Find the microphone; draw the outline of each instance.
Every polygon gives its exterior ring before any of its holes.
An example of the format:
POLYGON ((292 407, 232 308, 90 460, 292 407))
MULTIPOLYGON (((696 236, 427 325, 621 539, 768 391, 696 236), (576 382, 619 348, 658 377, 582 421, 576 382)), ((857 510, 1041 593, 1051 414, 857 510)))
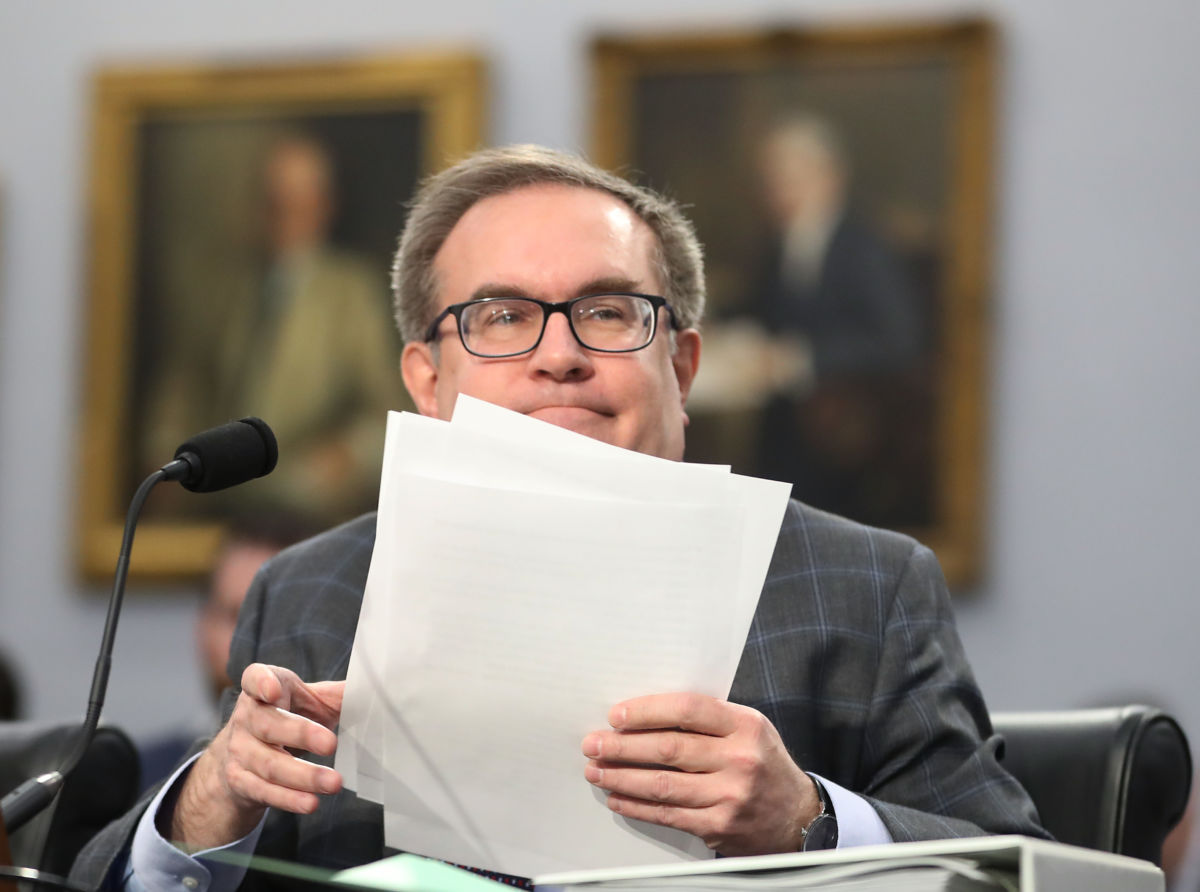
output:
POLYGON ((231 487, 268 474, 274 469, 278 458, 277 441, 269 426, 257 417, 246 417, 196 434, 177 448, 174 459, 147 477, 138 487, 128 509, 101 646, 93 676, 87 712, 77 741, 61 768, 27 780, 0 800, 0 819, 9 832, 15 830, 52 802, 66 776, 79 762, 95 734, 106 691, 116 631, 137 520, 151 489, 162 480, 176 480, 192 492, 211 492, 231 487))
POLYGON ((161 468, 167 480, 177 480, 188 490, 194 492, 213 492, 243 483, 271 472, 277 463, 278 453, 276 438, 268 425, 258 417, 246 417, 197 434, 178 447, 174 460, 161 468))

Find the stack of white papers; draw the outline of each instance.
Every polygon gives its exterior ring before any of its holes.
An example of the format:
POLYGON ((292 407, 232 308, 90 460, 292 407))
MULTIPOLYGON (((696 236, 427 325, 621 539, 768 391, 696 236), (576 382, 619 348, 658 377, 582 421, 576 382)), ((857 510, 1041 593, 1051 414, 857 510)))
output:
POLYGON ((614 815, 583 775, 582 738, 606 726, 610 706, 633 696, 687 690, 724 698, 730 689, 786 507, 790 485, 732 475, 727 468, 671 462, 622 449, 462 396, 450 423, 406 413, 389 415, 375 545, 347 678, 335 766, 358 795, 384 805, 386 845, 417 854, 518 875, 712 857, 703 843, 690 835, 614 815))

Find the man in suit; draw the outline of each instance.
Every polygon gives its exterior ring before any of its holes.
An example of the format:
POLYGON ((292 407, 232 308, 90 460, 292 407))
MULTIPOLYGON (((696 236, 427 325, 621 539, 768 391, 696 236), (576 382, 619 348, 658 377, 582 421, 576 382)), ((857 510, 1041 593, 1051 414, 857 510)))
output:
MULTIPOLYGON (((288 459, 253 490, 260 505, 305 511, 325 519, 326 524, 343 520, 374 504, 378 484, 386 410, 393 405, 398 344, 388 318, 384 275, 365 257, 330 242, 338 199, 333 161, 324 144, 309 135, 295 134, 279 138, 269 149, 263 173, 265 261, 256 298, 239 303, 226 321, 228 335, 222 340, 215 392, 225 418, 257 413, 268 419, 288 459)), ((231 497, 244 501, 250 496, 235 490, 231 497)))
MULTIPOLYGON (((685 692, 654 692, 613 706, 604 727, 581 740, 581 780, 601 789, 614 812, 691 832, 724 855, 782 852, 820 846, 1003 832, 1041 835, 1032 805, 1017 783, 999 767, 984 704, 961 651, 940 572, 931 553, 907 538, 854 524, 792 502, 728 702, 685 692)), ((415 202, 398 252, 394 279, 406 385, 421 413, 446 419, 459 392, 476 396, 623 447, 677 460, 683 458, 686 397, 699 363, 704 288, 699 246, 689 223, 672 203, 568 155, 532 146, 480 152, 428 181, 415 202)), ((215 890, 236 886, 243 874, 205 859, 204 853, 224 845, 337 868, 384 855, 381 809, 342 790, 342 779, 330 765, 346 670, 374 538, 374 517, 368 515, 283 553, 262 569, 242 610, 229 665, 242 688, 226 692, 224 729, 152 800, 103 833, 81 856, 72 875, 78 880, 215 890)))
POLYGON ((265 151, 260 176, 262 221, 251 260, 228 264, 231 283, 222 295, 226 303, 204 315, 204 326, 187 319, 174 320, 177 326, 191 325, 162 362, 162 374, 148 405, 148 455, 164 453, 197 428, 252 414, 268 418, 286 457, 273 474, 252 487, 219 494, 202 509, 225 515, 288 509, 320 518, 328 525, 350 518, 375 502, 387 409, 395 405, 395 367, 399 349, 386 305, 386 275, 361 254, 336 245, 331 238, 338 207, 337 177, 330 151, 316 137, 298 132, 278 136, 265 151))
POLYGON ((920 381, 923 329, 917 292, 899 255, 850 204, 850 165, 839 136, 827 120, 811 115, 795 115, 777 124, 764 139, 759 158, 765 207, 774 228, 747 296, 747 309, 770 335, 774 349, 789 358, 790 378, 776 382, 762 410, 756 466, 764 476, 794 482, 793 495, 810 503, 870 523, 909 525, 923 522, 928 480, 912 462, 902 462, 906 444, 929 420, 916 411, 915 383, 920 381), (902 415, 892 408, 898 401, 905 406, 902 415))

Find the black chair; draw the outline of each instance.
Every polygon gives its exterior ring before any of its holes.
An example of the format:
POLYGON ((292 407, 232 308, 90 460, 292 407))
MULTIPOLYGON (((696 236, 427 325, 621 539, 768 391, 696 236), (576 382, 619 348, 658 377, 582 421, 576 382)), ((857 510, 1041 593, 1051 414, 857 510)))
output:
POLYGON ((1111 708, 1044 712, 998 713, 991 716, 994 728, 1005 740, 1001 761, 1030 793, 1045 827, 1059 842, 1141 858, 1160 865, 1163 839, 1182 816, 1189 797, 1193 766, 1187 740, 1177 721, 1159 709, 1140 705, 1111 708))
MULTIPOLYGON (((101 726, 74 771, 68 775, 54 803, 9 835, 13 864, 65 877, 81 847, 98 831, 132 807, 138 795, 140 770, 137 751, 127 735, 115 727, 101 726)), ((0 722, 0 797, 29 778, 59 768, 68 754, 80 730, 80 723, 0 722)))

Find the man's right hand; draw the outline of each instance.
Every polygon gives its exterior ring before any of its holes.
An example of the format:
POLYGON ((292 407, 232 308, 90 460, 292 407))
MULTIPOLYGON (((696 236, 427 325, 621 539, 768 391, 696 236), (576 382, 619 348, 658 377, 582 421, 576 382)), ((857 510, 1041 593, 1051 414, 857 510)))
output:
POLYGON ((313 764, 290 754, 287 749, 328 756, 336 749, 335 727, 339 719, 345 681, 305 683, 291 670, 259 663, 248 665, 241 678, 241 692, 229 720, 194 764, 169 815, 160 815, 160 832, 177 845, 191 852, 226 845, 251 833, 268 806, 296 813, 311 813, 319 806, 319 794, 332 794, 342 789, 342 777, 334 769, 313 764))

